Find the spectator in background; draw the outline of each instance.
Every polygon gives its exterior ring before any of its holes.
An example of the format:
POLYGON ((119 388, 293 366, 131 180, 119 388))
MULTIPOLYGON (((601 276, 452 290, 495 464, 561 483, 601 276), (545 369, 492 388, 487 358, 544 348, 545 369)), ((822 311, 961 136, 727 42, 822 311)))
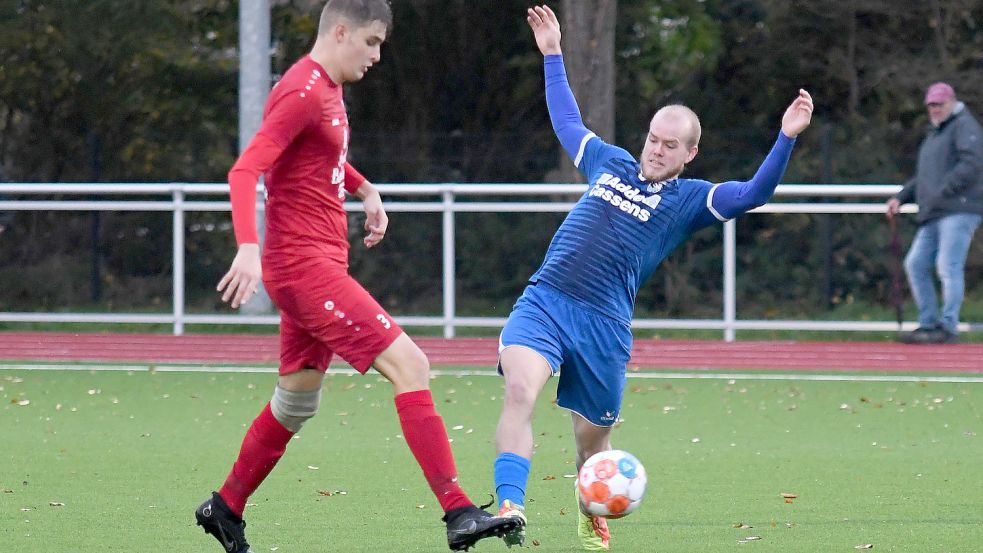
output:
POLYGON ((918 309, 919 326, 915 331, 899 334, 899 340, 905 343, 954 343, 958 341, 958 326, 959 313, 964 294, 964 267, 971 240, 983 213, 983 129, 963 103, 957 100, 954 89, 948 83, 938 82, 928 88, 924 100, 931 122, 919 149, 915 174, 897 195, 887 201, 887 217, 895 217, 903 203, 915 202, 918 206, 917 222, 919 226, 905 260, 905 268, 912 294, 918 309), (941 282, 942 292, 942 309, 939 313, 932 272, 934 268, 941 282))

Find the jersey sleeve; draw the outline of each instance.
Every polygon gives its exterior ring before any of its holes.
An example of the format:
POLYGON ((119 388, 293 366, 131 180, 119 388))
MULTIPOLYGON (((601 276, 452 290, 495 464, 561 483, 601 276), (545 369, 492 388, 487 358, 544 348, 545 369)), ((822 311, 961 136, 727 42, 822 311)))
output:
POLYGON ((561 144, 575 164, 579 166, 579 161, 586 143, 594 134, 584 125, 580 111, 568 81, 566 74, 562 55, 549 55, 544 57, 545 92, 548 110, 554 131, 561 144))
POLYGON ((237 244, 250 243, 258 243, 258 236, 256 220, 256 188, 260 175, 269 169, 283 151, 282 147, 265 134, 257 134, 250 142, 247 148, 233 166, 228 175, 233 224, 237 244))
POLYGON ((358 189, 367 179, 349 163, 347 161, 344 166, 345 174, 345 180, 344 189, 350 194, 354 194, 358 189))
POLYGON ((622 149, 608 144, 599 138, 585 126, 566 74, 562 55, 549 55, 544 57, 544 68, 547 104, 554 131, 562 146, 582 174, 589 178, 606 161, 615 157, 622 157, 633 161, 632 156, 622 149))
POLYGON ((233 224, 237 244, 258 243, 258 231, 256 221, 256 186, 261 175, 271 167, 286 148, 301 132, 318 119, 320 112, 320 102, 315 96, 298 91, 289 91, 273 101, 264 118, 262 125, 229 172, 228 177, 233 224))
POLYGON ((726 221, 764 204, 771 198, 783 175, 790 157, 795 140, 780 132, 775 144, 751 180, 747 181, 730 181, 721 183, 713 187, 709 192, 706 205, 708 210, 720 221, 726 221))

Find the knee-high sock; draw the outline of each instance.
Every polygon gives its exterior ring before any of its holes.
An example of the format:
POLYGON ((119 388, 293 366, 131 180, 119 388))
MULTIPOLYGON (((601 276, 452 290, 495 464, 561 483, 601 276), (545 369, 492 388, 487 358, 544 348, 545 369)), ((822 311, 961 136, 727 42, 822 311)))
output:
POLYGON ((468 506, 473 504, 458 484, 456 467, 445 427, 442 419, 435 409, 431 393, 428 389, 399 394, 394 398, 403 433, 408 445, 421 468, 430 487, 445 512, 455 508, 468 506))
POLYGON ((518 506, 525 506, 525 495, 531 464, 530 460, 510 452, 502 452, 496 459, 494 465, 494 480, 500 506, 506 499, 518 506))
POLYGON ((242 443, 239 455, 219 493, 231 509, 241 518, 248 497, 259 487, 285 452, 286 446, 294 433, 284 427, 273 415, 268 403, 248 430, 242 443))

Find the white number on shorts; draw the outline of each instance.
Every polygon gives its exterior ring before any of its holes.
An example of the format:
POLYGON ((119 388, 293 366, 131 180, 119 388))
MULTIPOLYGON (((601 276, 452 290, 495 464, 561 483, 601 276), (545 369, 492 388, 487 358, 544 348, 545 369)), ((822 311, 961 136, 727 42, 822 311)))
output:
POLYGON ((391 324, 389 320, 383 315, 382 314, 378 314, 376 318, 377 318, 377 320, 381 322, 385 329, 387 329, 387 330, 391 328, 391 324))

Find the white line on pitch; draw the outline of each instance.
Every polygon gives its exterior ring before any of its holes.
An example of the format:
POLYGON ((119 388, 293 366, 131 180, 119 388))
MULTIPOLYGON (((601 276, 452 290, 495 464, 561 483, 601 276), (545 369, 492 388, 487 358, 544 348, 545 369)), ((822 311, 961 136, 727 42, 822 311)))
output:
MULTIPOLYGON (((941 376, 893 375, 819 374, 789 373, 785 374, 759 373, 714 373, 692 372, 628 372, 627 378, 677 380, 765 380, 848 382, 928 382, 951 383, 983 383, 983 376, 959 376, 947 375, 941 376)), ((0 370, 40 370, 174 372, 219 373, 276 373, 276 367, 246 366, 163 365, 104 365, 54 364, 0 364, 0 370)), ((499 376, 495 370, 431 370, 432 376, 451 376, 455 377, 476 376, 499 376)), ((353 368, 330 368, 328 375, 359 375, 353 368)))

